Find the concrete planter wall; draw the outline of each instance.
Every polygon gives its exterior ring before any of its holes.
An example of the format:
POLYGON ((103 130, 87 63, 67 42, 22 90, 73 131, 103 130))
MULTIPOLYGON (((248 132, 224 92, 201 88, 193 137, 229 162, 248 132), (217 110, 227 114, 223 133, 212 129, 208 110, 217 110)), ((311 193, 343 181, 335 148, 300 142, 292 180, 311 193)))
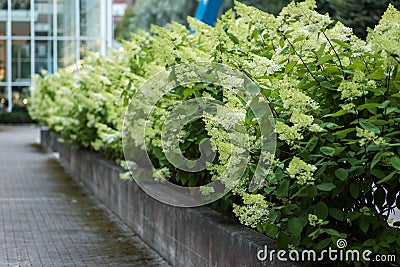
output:
POLYGON ((267 245, 269 249, 275 249, 274 241, 249 228, 223 219, 220 214, 207 207, 193 208, 179 208, 166 205, 150 197, 139 188, 135 182, 123 181, 118 176, 123 170, 113 162, 104 159, 101 155, 88 151, 79 149, 59 142, 55 135, 45 129, 41 132, 41 143, 45 148, 58 151, 60 155, 60 162, 75 179, 81 182, 109 208, 115 213, 149 245, 174 266, 288 266, 299 266, 295 264, 276 260, 262 262, 257 259, 257 252, 267 245))

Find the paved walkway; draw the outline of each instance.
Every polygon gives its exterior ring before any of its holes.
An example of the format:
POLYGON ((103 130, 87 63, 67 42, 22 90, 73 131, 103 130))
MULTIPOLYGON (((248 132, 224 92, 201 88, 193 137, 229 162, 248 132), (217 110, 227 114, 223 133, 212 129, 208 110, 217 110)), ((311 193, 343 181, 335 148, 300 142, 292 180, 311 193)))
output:
POLYGON ((37 143, 40 130, 28 127, 8 127, 0 126, 0 266, 130 266, 166 266, 166 263, 113 215, 109 213, 92 197, 87 195, 74 181, 70 179, 51 154, 45 153, 37 143))

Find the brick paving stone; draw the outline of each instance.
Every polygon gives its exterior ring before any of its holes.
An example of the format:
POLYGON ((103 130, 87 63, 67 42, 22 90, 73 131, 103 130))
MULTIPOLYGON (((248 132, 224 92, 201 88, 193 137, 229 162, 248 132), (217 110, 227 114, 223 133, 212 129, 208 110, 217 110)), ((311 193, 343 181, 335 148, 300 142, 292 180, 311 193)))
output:
POLYGON ((111 213, 92 196, 85 191, 67 175, 52 154, 44 152, 37 143, 39 138, 39 130, 29 126, 0 126, 0 266, 131 266, 168 266, 168 264, 115 216, 111 213))

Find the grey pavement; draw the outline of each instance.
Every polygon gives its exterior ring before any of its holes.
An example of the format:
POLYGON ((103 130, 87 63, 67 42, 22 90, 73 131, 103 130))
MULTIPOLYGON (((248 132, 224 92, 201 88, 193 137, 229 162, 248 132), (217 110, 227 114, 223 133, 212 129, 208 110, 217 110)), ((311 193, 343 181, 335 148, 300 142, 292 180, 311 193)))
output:
POLYGON ((134 266, 169 266, 164 260, 146 245, 115 216, 109 212, 92 196, 85 191, 67 175, 52 154, 44 152, 38 144, 39 130, 28 126, 0 126, 0 266, 134 266))

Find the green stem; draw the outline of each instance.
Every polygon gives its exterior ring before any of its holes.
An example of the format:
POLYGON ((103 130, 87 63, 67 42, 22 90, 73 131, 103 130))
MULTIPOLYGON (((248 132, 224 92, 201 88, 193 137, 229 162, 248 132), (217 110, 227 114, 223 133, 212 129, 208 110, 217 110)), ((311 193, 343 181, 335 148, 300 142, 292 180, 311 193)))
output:
POLYGON ((341 67, 343 77, 345 77, 344 68, 341 61, 339 56, 337 52, 332 43, 323 30, 322 33, 327 40, 329 44, 333 50, 335 54, 338 59, 340 65, 340 69, 341 67))
POLYGON ((318 80, 311 71, 301 56, 299 55, 294 46, 287 37, 284 36, 284 39, 287 40, 293 50, 297 56, 298 56, 302 63, 306 68, 309 73, 312 77, 318 84, 319 86, 320 84, 320 82, 318 80))

